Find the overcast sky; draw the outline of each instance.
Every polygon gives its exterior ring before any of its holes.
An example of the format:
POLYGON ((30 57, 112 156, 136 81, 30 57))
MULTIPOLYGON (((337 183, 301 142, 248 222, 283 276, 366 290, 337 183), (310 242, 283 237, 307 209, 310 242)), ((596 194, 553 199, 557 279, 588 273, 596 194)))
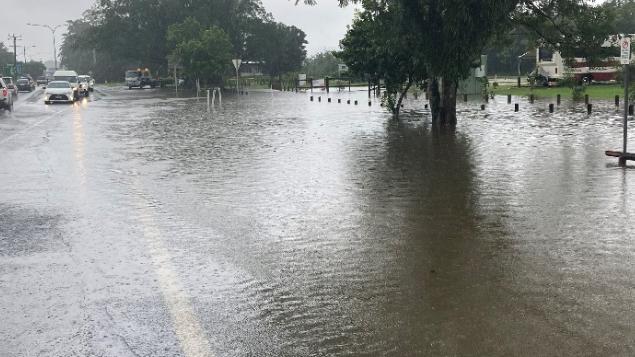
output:
MULTIPOLYGON (((22 36, 22 40, 17 45, 27 45, 27 59, 46 60, 53 60, 52 34, 48 29, 25 25, 31 23, 53 25, 63 24, 68 20, 79 18, 85 10, 93 4, 94 0, 60 0, 56 2, 48 0, 0 0, 3 15, 0 19, 0 41, 9 46, 8 35, 14 33, 22 36), (60 5, 56 7, 53 3, 60 5)), ((266 9, 273 14, 277 21, 290 25, 294 25, 306 32, 308 43, 307 48, 309 55, 328 49, 336 49, 346 30, 346 26, 351 23, 354 11, 352 7, 342 9, 337 6, 335 0, 321 0, 317 6, 294 5, 296 1, 282 0, 262 0, 266 9)), ((65 29, 61 28, 57 33, 58 47, 65 29)), ((23 52, 22 48, 18 48, 18 56, 22 59, 23 52)))

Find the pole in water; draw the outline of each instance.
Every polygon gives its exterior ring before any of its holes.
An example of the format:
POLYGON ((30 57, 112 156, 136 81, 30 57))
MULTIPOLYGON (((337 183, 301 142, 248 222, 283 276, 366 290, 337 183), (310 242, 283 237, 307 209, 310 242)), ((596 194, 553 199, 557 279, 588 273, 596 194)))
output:
POLYGON ((329 98, 327 99, 328 103, 331 103, 331 98, 329 98))
POLYGON ((632 105, 628 105, 628 115, 632 115, 630 116, 634 115, 634 106, 631 104, 632 105))
POLYGON ((619 107, 620 103, 620 100, 619 95, 616 95, 614 99, 615 103, 615 106, 618 107, 619 107))
POLYGON ((485 104, 481 104, 481 110, 485 110, 485 104))
POLYGON ((209 114, 210 110, 210 91, 208 88, 206 92, 207 98, 207 111, 209 114))
POLYGON ((530 94, 530 103, 532 103, 533 105, 534 101, 534 95, 532 94, 530 94))
POLYGON ((313 96, 310 96, 310 101, 314 101, 314 100, 313 96))
POLYGON ((555 104, 551 103, 549 105, 549 113, 553 113, 554 111, 554 105, 555 104))
POLYGON ((592 104, 588 103, 590 104, 587 104, 587 113, 589 116, 592 112, 592 104))
POLYGON ((585 104, 589 104, 589 95, 587 94, 585 94, 585 104))
POLYGON ((556 99, 557 105, 560 105, 561 103, 561 95, 559 94, 558 93, 556 99))
POLYGON ((338 104, 341 104, 341 99, 338 99, 338 104))
POLYGON ((627 129, 628 120, 627 116, 628 102, 629 104, 628 95, 629 95, 628 91, 629 87, 630 71, 630 64, 626 64, 624 67, 625 76, 624 77, 624 101, 625 109, 624 107, 623 126, 623 145, 622 156, 619 160, 619 166, 626 166, 626 160, 625 156, 627 152, 627 133, 628 127, 627 129))
POLYGON ((507 103, 510 104, 511 104, 511 100, 512 98, 511 94, 508 94, 507 99, 507 103))
POLYGON ((369 107, 372 106, 372 102, 370 101, 368 101, 368 105, 369 107))
POLYGON ((463 96, 463 101, 466 102, 468 101, 468 96, 469 95, 465 94, 463 96))
POLYGON ((358 101, 356 99, 354 102, 354 105, 358 105, 358 101))
POLYGON ((347 104, 350 104, 350 100, 347 100, 347 104))
POLYGON ((519 111, 519 104, 517 103, 515 103, 515 106, 514 111, 517 112, 519 111))

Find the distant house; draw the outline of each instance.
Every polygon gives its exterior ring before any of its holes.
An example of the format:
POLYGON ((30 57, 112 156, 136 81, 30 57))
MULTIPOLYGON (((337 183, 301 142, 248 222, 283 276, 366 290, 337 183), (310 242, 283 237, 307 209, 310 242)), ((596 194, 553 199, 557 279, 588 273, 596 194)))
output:
POLYGON ((483 93, 484 84, 487 76, 487 55, 481 55, 480 63, 476 63, 477 67, 471 69, 469 77, 459 82, 457 90, 457 94, 462 95, 479 95, 483 93))

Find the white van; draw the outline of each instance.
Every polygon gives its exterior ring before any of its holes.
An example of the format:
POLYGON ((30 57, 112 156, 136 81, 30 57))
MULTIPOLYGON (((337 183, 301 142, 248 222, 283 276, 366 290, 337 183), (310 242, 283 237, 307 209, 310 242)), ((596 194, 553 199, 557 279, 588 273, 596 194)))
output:
POLYGON ((85 96, 88 92, 88 88, 83 88, 85 86, 80 83, 77 72, 69 70, 58 70, 53 74, 54 81, 65 81, 69 82, 73 85, 74 91, 74 99, 79 100, 81 96, 85 96))

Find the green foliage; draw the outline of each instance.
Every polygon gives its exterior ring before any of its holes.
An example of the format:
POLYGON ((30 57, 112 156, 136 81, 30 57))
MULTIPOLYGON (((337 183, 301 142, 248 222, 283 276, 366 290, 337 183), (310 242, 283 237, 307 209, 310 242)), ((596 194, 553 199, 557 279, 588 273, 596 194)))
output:
POLYGON ((207 80, 217 84, 222 82, 222 77, 229 68, 231 64, 232 53, 232 46, 228 36, 222 29, 214 26, 206 29, 196 20, 192 18, 187 18, 183 23, 171 25, 168 30, 167 37, 168 46, 172 49, 171 55, 176 59, 177 57, 185 70, 185 73, 187 77, 207 80))
POLYGON ((307 74, 308 78, 313 78, 334 77, 338 75, 338 66, 341 62, 341 60, 335 56, 334 51, 324 51, 306 59, 302 68, 302 72, 307 74))
POLYGON ((82 19, 69 22, 69 31, 65 34, 61 53, 62 61, 67 67, 77 69, 82 72, 93 71, 96 78, 103 80, 121 79, 124 69, 142 67, 151 68, 154 74, 168 75, 168 56, 174 48, 170 47, 166 38, 170 25, 182 23, 189 18, 195 19, 204 29, 215 27, 224 31, 230 42, 232 55, 246 60, 267 61, 272 64, 273 70, 282 70, 302 64, 302 57, 304 33, 294 28, 286 27, 284 31, 273 32, 274 37, 261 36, 258 32, 266 25, 274 23, 270 15, 265 10, 260 0, 108 0, 97 0, 93 8, 85 13, 82 19), (288 62, 279 53, 276 59, 266 51, 260 49, 261 58, 250 58, 248 53, 258 52, 249 46, 258 46, 269 49, 276 48, 286 51, 291 48, 290 43, 298 44, 288 62), (249 39, 255 35, 260 35, 257 42, 249 39))
POLYGON ((14 57, 12 52, 8 52, 10 51, 5 47, 4 43, 0 42, 0 71, 4 70, 5 65, 14 63, 14 57))
POLYGON ((29 74, 33 77, 36 78, 39 76, 43 75, 46 69, 46 67, 42 62, 36 61, 30 61, 22 65, 22 74, 29 74))
POLYGON ((307 43, 306 38, 306 34, 301 30, 293 26, 287 26, 283 24, 270 21, 253 23, 250 28, 250 33, 246 39, 246 57, 253 61, 260 61, 264 72, 272 76, 279 76, 284 73, 299 70, 306 57, 305 43, 307 43))

